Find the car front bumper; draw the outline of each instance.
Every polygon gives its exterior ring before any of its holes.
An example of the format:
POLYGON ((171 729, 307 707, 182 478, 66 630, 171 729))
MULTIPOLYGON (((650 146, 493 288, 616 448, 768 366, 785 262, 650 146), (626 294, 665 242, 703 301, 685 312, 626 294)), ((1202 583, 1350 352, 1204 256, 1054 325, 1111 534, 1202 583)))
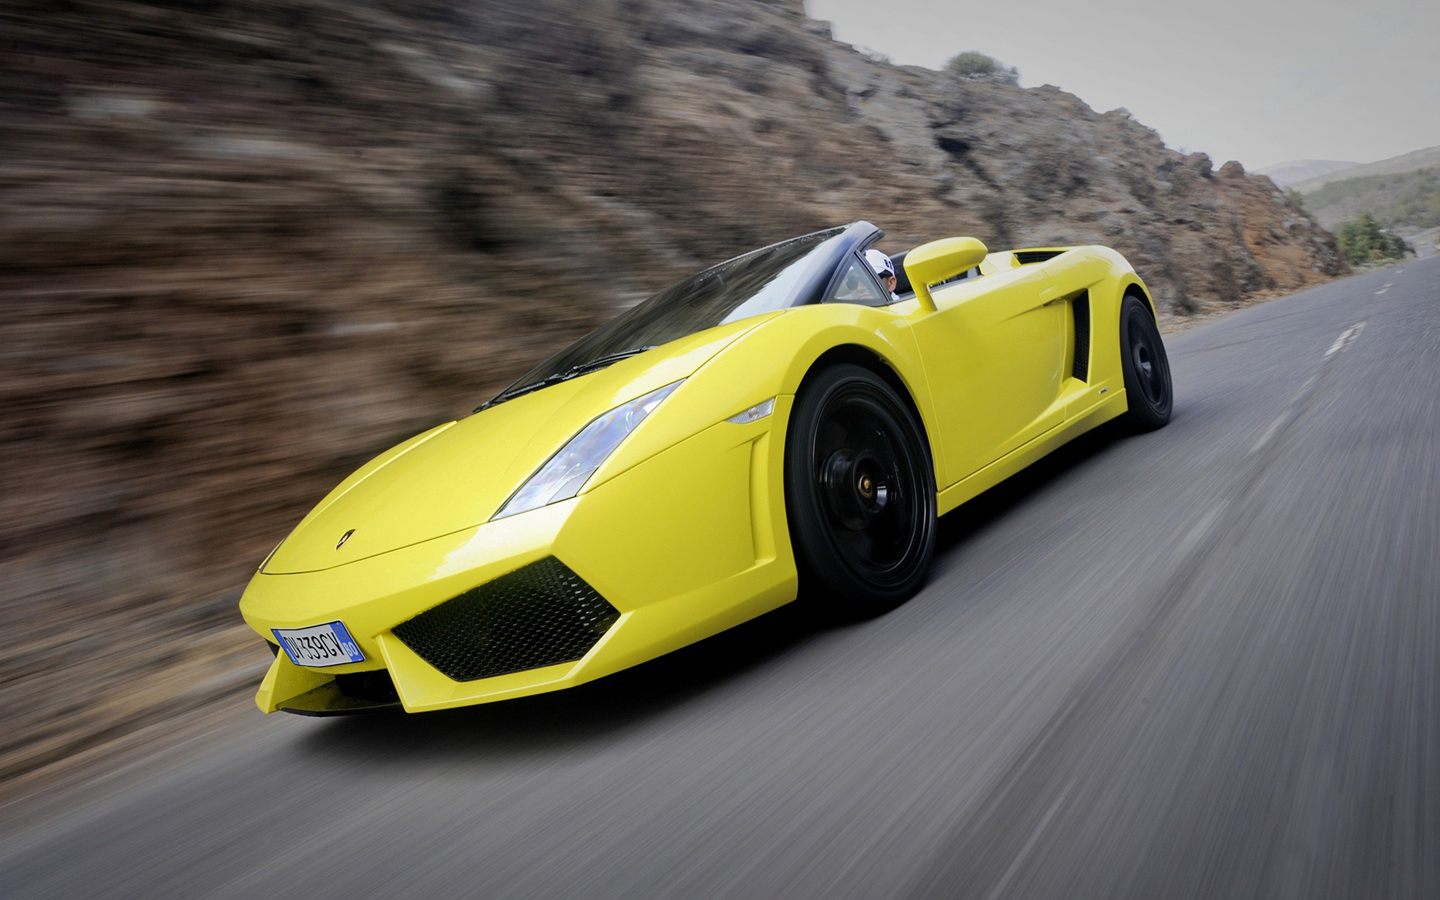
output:
POLYGON ((572 499, 329 569, 287 574, 257 573, 241 598, 241 611, 248 624, 274 645, 273 629, 301 628, 340 619, 365 656, 365 661, 316 669, 295 664, 280 651, 256 694, 260 710, 320 714, 359 712, 398 704, 408 711, 433 710, 527 695, 575 685, 623 669, 733 626, 794 599, 797 579, 784 517, 782 440, 771 429, 787 420, 790 397, 780 397, 775 416, 751 424, 718 423, 572 499), (495 660, 496 636, 515 644, 537 635, 552 642, 557 628, 537 626, 515 610, 526 602, 522 574, 557 565, 574 576, 545 589, 547 600, 533 603, 535 619, 567 618, 569 611, 555 612, 554 595, 591 592, 598 600, 558 626, 568 643, 548 654, 511 646, 495 660), (491 597, 464 617, 449 616, 438 609, 488 591, 509 585, 503 611, 491 597), (478 664, 455 664, 455 642, 469 642, 486 659, 478 664), (444 646, 438 651, 418 637, 418 621, 444 646), (594 629, 587 641, 575 629, 594 629))

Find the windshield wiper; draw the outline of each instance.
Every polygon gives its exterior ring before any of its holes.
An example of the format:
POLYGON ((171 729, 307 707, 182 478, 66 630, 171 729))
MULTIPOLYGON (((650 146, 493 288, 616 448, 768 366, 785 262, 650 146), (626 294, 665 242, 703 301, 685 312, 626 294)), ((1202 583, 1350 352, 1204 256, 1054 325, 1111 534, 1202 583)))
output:
POLYGON ((494 405, 588 373, 600 370, 614 363, 640 354, 655 348, 651 346, 643 346, 605 355, 570 367, 560 372, 552 374, 538 381, 508 389, 473 411, 477 412, 494 405))
POLYGON ((651 346, 638 347, 602 356, 573 366, 563 372, 551 377, 557 381, 561 381, 584 374, 602 369, 614 363, 640 354, 655 348, 651 346))

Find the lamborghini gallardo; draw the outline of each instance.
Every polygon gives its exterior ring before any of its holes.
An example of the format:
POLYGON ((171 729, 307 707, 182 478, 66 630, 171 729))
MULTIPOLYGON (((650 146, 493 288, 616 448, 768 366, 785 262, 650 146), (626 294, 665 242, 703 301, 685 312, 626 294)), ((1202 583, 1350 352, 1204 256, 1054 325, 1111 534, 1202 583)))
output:
POLYGON ((241 598, 241 613, 275 655, 256 697, 260 710, 319 715, 398 707, 414 712, 487 702, 574 686, 672 651, 802 597, 816 616, 866 617, 892 609, 922 587, 934 550, 937 519, 1087 430, 1117 418, 1130 432, 1159 428, 1172 416, 1172 379, 1149 290, 1120 253, 1095 245, 991 252, 973 236, 936 239, 872 264, 884 232, 864 221, 774 243, 706 269, 654 295, 535 367, 468 416, 435 426, 380 455, 337 486, 266 558, 241 598))

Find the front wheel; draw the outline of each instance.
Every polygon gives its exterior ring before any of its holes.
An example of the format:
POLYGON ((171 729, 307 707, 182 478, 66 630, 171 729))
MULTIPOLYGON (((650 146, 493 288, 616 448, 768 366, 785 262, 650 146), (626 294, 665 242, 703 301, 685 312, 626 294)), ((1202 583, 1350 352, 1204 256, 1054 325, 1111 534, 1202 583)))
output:
POLYGON ((895 607, 916 593, 926 576, 933 553, 936 527, 935 479, 924 435, 899 395, 886 382, 864 367, 847 364, 827 368, 806 384, 798 398, 786 439, 786 502, 791 535, 801 578, 801 592, 808 601, 843 617, 875 615, 895 607))
POLYGON ((1144 301, 1131 294, 1123 299, 1120 316, 1120 340, 1124 382, 1128 399, 1128 408, 1123 420, 1133 431, 1149 431, 1164 426, 1172 418, 1173 390, 1168 358, 1154 319, 1144 301))

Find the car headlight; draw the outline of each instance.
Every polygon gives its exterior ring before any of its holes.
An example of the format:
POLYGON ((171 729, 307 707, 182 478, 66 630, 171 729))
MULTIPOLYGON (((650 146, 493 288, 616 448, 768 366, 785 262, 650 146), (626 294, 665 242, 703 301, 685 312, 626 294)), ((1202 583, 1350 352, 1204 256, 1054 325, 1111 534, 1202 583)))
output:
POLYGON ((652 410, 682 383, 682 379, 639 397, 609 411, 594 419, 572 438, 521 486, 493 517, 491 521, 542 507, 575 496, 591 476, 618 446, 652 410))

